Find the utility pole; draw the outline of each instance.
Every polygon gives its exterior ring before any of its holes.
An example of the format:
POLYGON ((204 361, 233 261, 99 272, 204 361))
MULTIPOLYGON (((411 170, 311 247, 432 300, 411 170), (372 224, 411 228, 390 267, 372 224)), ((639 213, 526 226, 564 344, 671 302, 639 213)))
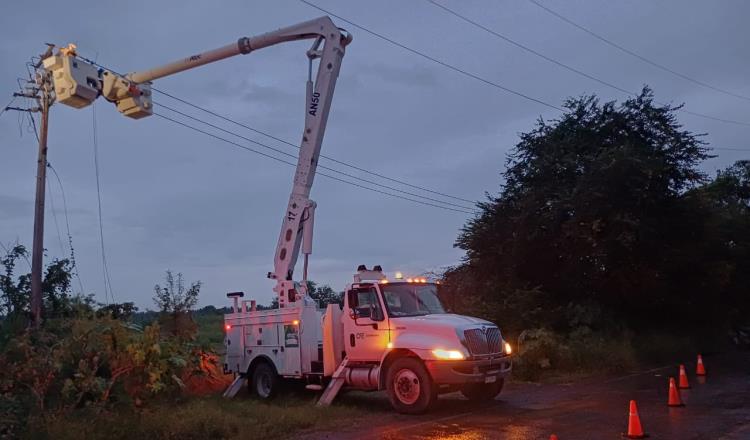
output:
POLYGON ((45 70, 40 68, 44 59, 52 55, 53 45, 49 44, 46 52, 40 56, 38 61, 32 65, 35 69, 34 77, 29 80, 30 85, 13 95, 17 97, 33 98, 37 101, 38 107, 26 109, 15 107, 9 107, 5 110, 12 110, 41 113, 41 124, 38 139, 39 144, 38 151, 34 220, 32 255, 31 290, 30 304, 32 319, 32 325, 35 329, 40 327, 42 320, 42 272, 43 268, 45 196, 47 160, 47 141, 49 114, 49 110, 55 99, 50 74, 45 70))
POLYGON ((38 329, 42 320, 42 277, 45 201, 47 158, 47 140, 49 113, 51 102, 51 93, 48 75, 44 72, 38 76, 40 93, 39 101, 41 114, 37 168, 33 240, 32 257, 31 290, 31 309, 33 326, 38 329))

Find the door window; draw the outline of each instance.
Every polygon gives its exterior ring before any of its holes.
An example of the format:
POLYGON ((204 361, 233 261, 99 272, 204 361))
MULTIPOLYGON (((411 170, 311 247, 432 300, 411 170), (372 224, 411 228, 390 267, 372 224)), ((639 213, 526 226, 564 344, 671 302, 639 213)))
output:
POLYGON ((376 319, 383 316, 380 304, 378 300, 377 291, 373 288, 369 288, 367 289, 359 289, 351 292, 349 299, 350 299, 350 308, 356 312, 357 316, 364 317, 369 317, 372 319, 376 319))

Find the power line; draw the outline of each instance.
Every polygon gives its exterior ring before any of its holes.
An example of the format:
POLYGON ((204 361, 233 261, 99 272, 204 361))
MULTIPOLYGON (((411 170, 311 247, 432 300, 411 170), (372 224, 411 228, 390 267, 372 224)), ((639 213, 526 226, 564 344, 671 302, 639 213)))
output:
MULTIPOLYGON (((366 28, 316 5, 306 0, 298 0, 307 5, 337 18, 361 30, 384 40, 403 49, 434 62, 451 70, 453 70, 480 81, 541 104, 558 110, 564 112, 562 108, 556 106, 505 87, 481 77, 470 73, 452 65, 434 58, 366 28)), ((684 109, 678 107, 677 109, 687 114, 712 120, 737 125, 750 126, 750 122, 740 121, 716 117, 684 109)), ((629 94, 634 94, 616 86, 606 83, 608 85, 629 94)), ((601 81, 591 76, 587 76, 601 83, 601 81)), ((575 69, 576 72, 583 73, 575 69)), ((664 103, 658 103, 664 105, 664 103)))
MULTIPOLYGON (((449 202, 410 192, 396 188, 376 182, 319 164, 318 167, 350 178, 360 180, 369 184, 412 196, 421 198, 435 202, 464 209, 472 209, 474 208, 449 202)), ((275 152, 292 158, 297 160, 297 156, 276 148, 272 147, 210 123, 155 101, 154 103, 168 110, 190 119, 196 121, 228 134, 235 136, 252 143, 275 152)))
MULTIPOLYGON (((84 292, 83 284, 78 270, 74 252, 72 237, 70 230, 67 202, 63 185, 59 175, 56 170, 48 160, 46 165, 54 174, 59 185, 62 197, 67 235, 70 252, 70 260, 72 268, 79 285, 81 294, 85 293, 84 292)), ((60 243, 61 250, 64 254, 64 247, 62 244, 61 236, 53 200, 53 194, 48 179, 46 182, 48 191, 50 195, 50 205, 53 215, 55 225, 60 243)), ((39 134, 32 114, 28 113, 36 139, 39 140, 39 134)))
POLYGON ((98 221, 99 227, 102 262, 104 284, 105 302, 109 304, 108 292, 111 298, 113 303, 115 302, 114 295, 111 284, 111 279, 109 273, 106 255, 104 239, 102 215, 102 209, 100 183, 100 176, 98 156, 98 139, 96 113, 95 103, 92 103, 92 110, 93 141, 94 153, 94 158, 98 208, 98 221))
MULTIPOLYGON (((460 19, 500 39, 547 61, 583 77, 630 96, 637 96, 638 93, 628 90, 598 77, 585 72, 544 54, 540 52, 491 29, 467 17, 448 7, 441 4, 434 0, 426 0, 427 2, 460 19)), ((689 110, 682 107, 677 107, 676 110, 695 116, 716 121, 721 122, 739 125, 750 126, 750 122, 740 121, 717 117, 689 110)), ((670 103, 655 101, 662 106, 670 106, 670 103)))
POLYGON ((561 20, 581 30, 603 42, 625 53, 657 68, 672 74, 690 82, 715 91, 741 99, 750 101, 750 97, 726 90, 696 79, 643 56, 617 43, 602 36, 562 15, 555 11, 545 6, 536 0, 529 0, 530 2, 561 20))
MULTIPOLYGON (((293 167, 297 167, 295 163, 282 159, 244 145, 238 143, 185 123, 155 112, 153 114, 166 120, 232 145, 265 157, 285 164, 293 167)), ((317 174, 333 180, 363 189, 416 203, 441 209, 469 214, 474 214, 475 212, 462 209, 458 209, 436 204, 391 193, 366 186, 324 173, 318 172, 317 174)))
MULTIPOLYGON (((242 123, 176 96, 165 91, 152 87, 151 90, 161 94, 221 119, 236 125, 298 149, 300 149, 300 146, 288 141, 258 129, 242 123)), ((473 205, 477 201, 455 196, 416 185, 366 169, 357 166, 353 164, 338 160, 332 157, 321 154, 320 157, 338 164, 349 167, 362 172, 409 187, 430 193, 460 201, 464 201, 473 205)), ((79 56, 80 58, 98 67, 109 70, 119 75, 123 76, 116 71, 85 57, 79 56)), ((391 187, 377 183, 373 184, 385 187, 391 189, 391 187)), ((408 194, 413 194, 402 190, 393 189, 408 194)), ((431 200, 436 200, 421 195, 417 195, 431 200)), ((437 202, 450 204, 451 203, 439 201, 437 202)), ((166 108, 170 108, 162 104, 159 104, 166 108)), ((367 180, 356 177, 358 179, 366 181, 367 180)), ((175 109, 170 110, 177 112, 175 109)), ((325 168, 321 164, 321 168, 325 168)))
MULTIPOLYGON (((293 143, 232 119, 228 117, 215 112, 200 106, 161 90, 152 87, 152 90, 192 107, 236 125, 298 149, 300 149, 299 145, 293 143)), ((419 190, 449 198, 474 204, 475 201, 460 197, 455 196, 416 185, 366 169, 360 167, 354 164, 338 160, 332 157, 321 154, 320 156, 325 159, 338 164, 352 168, 358 171, 366 173, 419 190)))
POLYGON ((63 208, 70 254, 70 261, 80 288, 81 294, 85 292, 81 278, 78 270, 73 243, 72 235, 70 231, 69 217, 65 192, 61 179, 55 168, 48 162, 47 164, 48 168, 52 171, 57 181, 60 188, 63 204, 63 208))
POLYGON ((52 211, 54 223, 56 228, 57 236, 61 254, 65 254, 65 249, 63 243, 57 217, 56 210, 54 205, 51 187, 49 180, 46 180, 47 190, 50 196, 49 198, 50 204, 50 210, 52 211))
POLYGON ((15 95, 8 103, 8 104, 1 109, 0 110, 0 116, 10 108, 10 107, 15 101, 17 97, 15 95))
POLYGON ((323 8, 316 5, 306 0, 298 0, 309 6, 334 17, 359 29, 376 37, 388 42, 409 52, 456 72, 496 88, 515 95, 525 99, 559 111, 564 112, 562 108, 555 105, 506 87, 498 83, 487 79, 440 60, 396 41, 376 32, 366 28, 323 8))

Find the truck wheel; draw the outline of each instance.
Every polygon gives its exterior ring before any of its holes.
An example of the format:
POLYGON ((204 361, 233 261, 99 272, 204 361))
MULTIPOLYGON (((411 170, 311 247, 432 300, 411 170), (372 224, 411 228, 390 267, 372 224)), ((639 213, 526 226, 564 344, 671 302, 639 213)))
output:
POLYGON ((266 362, 262 362, 255 367, 252 375, 251 386, 251 391, 261 399, 269 399, 274 397, 277 393, 280 386, 278 376, 273 368, 266 362))
POLYGON ((490 384, 478 383, 466 384, 461 389, 461 394, 472 401, 486 401, 493 400, 502 390, 504 383, 504 379, 500 378, 494 383, 490 384))
POLYGON ((420 360, 412 357, 397 358, 391 365, 387 371, 386 386, 390 402, 396 411, 406 414, 419 414, 425 412, 435 402, 438 394, 431 377, 420 360))

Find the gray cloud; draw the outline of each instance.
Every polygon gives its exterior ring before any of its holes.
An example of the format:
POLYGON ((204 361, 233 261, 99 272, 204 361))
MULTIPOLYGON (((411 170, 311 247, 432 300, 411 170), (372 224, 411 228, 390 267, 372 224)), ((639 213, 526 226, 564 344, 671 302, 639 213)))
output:
MULTIPOLYGON (((103 219, 108 259, 117 298, 151 307, 151 289, 168 267, 205 282, 202 304, 224 304, 226 291, 241 289, 261 301, 270 302, 272 284, 264 275, 271 269, 278 230, 291 186, 292 168, 153 117, 142 121, 127 120, 104 101, 97 104, 103 219)), ((354 41, 346 52, 322 153, 416 184, 475 200, 499 189, 501 170, 519 132, 529 131, 537 117, 554 118, 557 112, 440 67, 352 27, 354 41)), ((54 14, 37 14, 38 4, 11 1, 0 16, 0 98, 10 96, 29 56, 39 53, 45 41, 78 44, 80 52, 122 72, 147 68, 322 14, 297 2, 228 2, 217 8, 213 3, 138 0, 113 15, 109 4, 74 1, 66 6, 77 13, 76 26, 54 14)), ((341 290, 358 264, 382 264, 387 270, 419 273, 457 263, 463 254, 451 246, 467 216, 418 205, 352 187, 318 176, 311 196, 318 204, 311 277, 341 290)), ((748 2, 612 2, 544 0, 568 16, 645 55, 708 82, 750 96, 750 63, 746 55, 748 2)), ((516 90, 557 105, 568 96, 597 92, 605 101, 625 96, 525 53, 422 2, 348 2, 341 0, 319 0, 319 4, 414 48, 516 90)), ((267 49, 157 81, 158 88, 294 143, 302 136, 308 42, 297 42, 267 49)), ((660 100, 685 104, 696 111, 732 119, 749 120, 748 103, 703 89, 619 53, 525 2, 507 2, 442 0, 448 6, 549 55, 630 90, 651 84, 660 100)), ((58 105, 53 108, 50 129, 50 160, 63 178, 79 268, 87 291, 103 294, 93 157, 91 109, 75 110, 58 105)), ((0 241, 31 244, 36 144, 33 134, 18 130, 17 114, 6 113, 0 119, 0 241)), ((713 145, 748 148, 747 127, 727 125, 681 114, 686 129, 706 133, 713 145)), ((711 173, 748 153, 721 151, 703 167, 711 173)), ((46 239, 50 258, 61 255, 51 214, 46 217, 46 239)), ((231 124, 227 128, 296 155, 297 150, 231 124)), ((156 94, 159 101, 218 124, 222 121, 156 94)), ((55 181, 52 196, 58 211, 63 203, 55 181)), ((255 148, 241 139, 222 135, 255 148)))

